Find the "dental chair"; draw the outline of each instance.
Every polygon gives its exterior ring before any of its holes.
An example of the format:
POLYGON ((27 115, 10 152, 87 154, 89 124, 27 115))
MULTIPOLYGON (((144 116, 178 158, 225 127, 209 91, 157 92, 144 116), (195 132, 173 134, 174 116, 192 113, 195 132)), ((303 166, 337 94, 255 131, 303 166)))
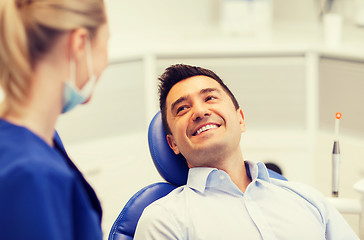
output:
MULTIPOLYGON (((187 181, 188 171, 189 170, 186 161, 182 155, 175 155, 168 145, 166 138, 166 134, 164 130, 160 110, 154 117, 151 122, 148 131, 148 140, 150 153, 153 161, 159 173, 166 181, 152 184, 145 187, 132 196, 130 200, 126 204, 111 228, 108 240, 132 240, 134 236, 138 221, 145 207, 158 199, 163 197, 179 186, 185 185, 187 181)), ((281 175, 269 169, 268 170, 270 177, 284 180, 288 180, 281 175)))

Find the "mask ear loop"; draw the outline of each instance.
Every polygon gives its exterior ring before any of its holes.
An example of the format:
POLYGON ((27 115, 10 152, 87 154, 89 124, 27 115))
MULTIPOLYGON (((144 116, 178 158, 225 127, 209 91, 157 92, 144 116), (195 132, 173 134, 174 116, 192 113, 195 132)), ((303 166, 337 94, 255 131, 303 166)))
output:
POLYGON ((86 50, 86 57, 88 68, 89 75, 90 77, 94 75, 93 70, 93 63, 91 53, 92 51, 90 41, 91 40, 87 39, 85 44, 86 50))
POLYGON ((93 69, 92 54, 90 41, 91 40, 87 39, 85 44, 86 54, 86 59, 88 68, 89 78, 89 79, 80 91, 81 93, 82 94, 86 96, 86 95, 90 95, 95 85, 97 79, 94 73, 93 74, 93 69))
POLYGON ((70 60, 69 66, 70 70, 70 77, 69 84, 70 84, 75 87, 76 85, 76 65, 75 60, 71 55, 70 60))

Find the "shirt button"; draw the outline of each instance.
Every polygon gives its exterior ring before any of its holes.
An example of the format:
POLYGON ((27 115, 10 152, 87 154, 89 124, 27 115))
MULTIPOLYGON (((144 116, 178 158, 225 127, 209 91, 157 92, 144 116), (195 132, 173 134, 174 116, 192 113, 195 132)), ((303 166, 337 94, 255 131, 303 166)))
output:
POLYGON ((224 180, 225 178, 225 176, 223 175, 221 175, 219 176, 220 180, 224 180))

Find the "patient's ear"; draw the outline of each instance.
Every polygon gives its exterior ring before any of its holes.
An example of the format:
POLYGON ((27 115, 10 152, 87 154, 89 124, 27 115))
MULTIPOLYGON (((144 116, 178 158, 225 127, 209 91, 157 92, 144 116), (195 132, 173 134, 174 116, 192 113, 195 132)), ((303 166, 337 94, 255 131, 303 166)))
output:
POLYGON ((245 120, 244 114, 242 109, 240 107, 239 109, 238 107, 237 112, 238 117, 241 130, 242 133, 244 133, 246 129, 245 120))
POLYGON ((174 140, 173 135, 169 134, 167 134, 166 139, 167 137, 167 141, 170 147, 177 156, 180 152, 174 140))

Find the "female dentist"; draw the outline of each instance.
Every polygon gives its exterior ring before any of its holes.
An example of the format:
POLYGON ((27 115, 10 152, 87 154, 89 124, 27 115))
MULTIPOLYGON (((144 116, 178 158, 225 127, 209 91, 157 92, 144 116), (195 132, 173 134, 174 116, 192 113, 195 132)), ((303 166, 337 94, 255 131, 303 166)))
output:
POLYGON ((0 111, 0 239, 5 240, 31 239, 38 240, 59 240, 102 239, 101 222, 101 206, 93 190, 67 155, 59 138, 54 129, 58 116, 89 100, 97 80, 107 64, 107 43, 109 36, 108 27, 103 0, 0 0, 0 84, 5 94, 5 99, 2 103, 0 111))

